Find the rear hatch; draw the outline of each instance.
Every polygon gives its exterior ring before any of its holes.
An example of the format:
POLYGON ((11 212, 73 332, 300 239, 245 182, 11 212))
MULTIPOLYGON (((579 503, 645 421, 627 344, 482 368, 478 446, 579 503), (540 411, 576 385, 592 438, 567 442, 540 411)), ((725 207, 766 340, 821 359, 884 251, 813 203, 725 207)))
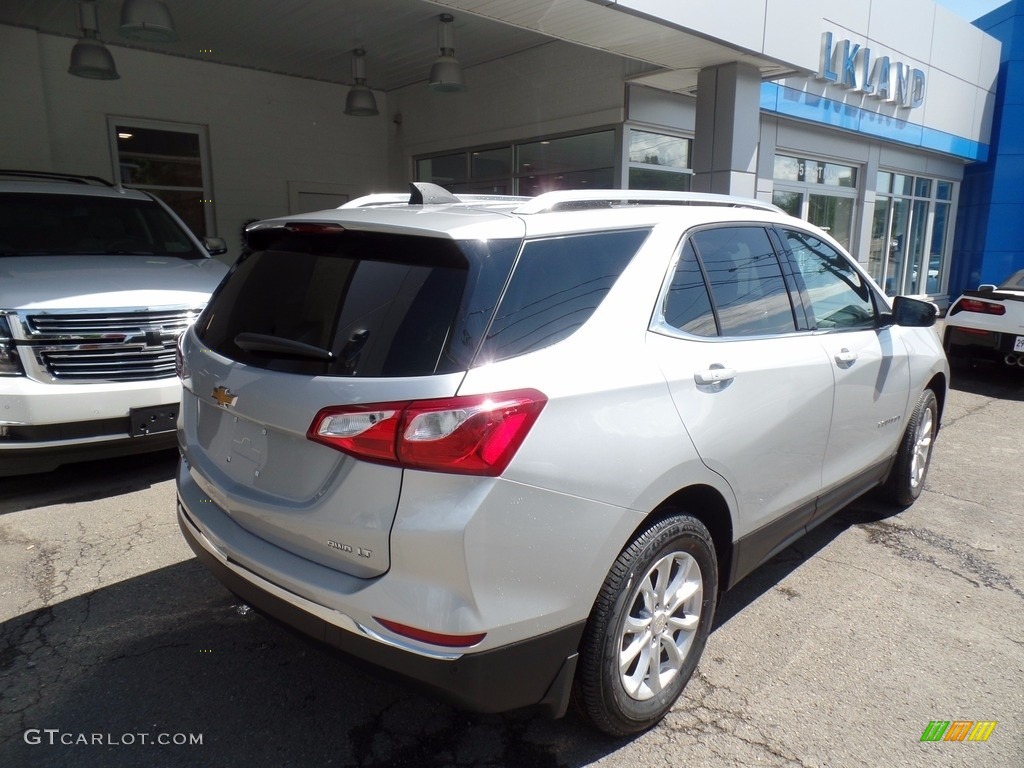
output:
POLYGON ((413 400, 453 397, 477 351, 519 248, 520 239, 455 239, 444 233, 418 234, 370 231, 339 223, 283 221, 250 233, 251 249, 241 258, 184 341, 186 395, 183 410, 183 442, 194 479, 246 531, 307 559, 367 579, 389 569, 389 535, 398 504, 403 470, 396 466, 356 458, 307 437, 321 409, 375 404, 396 407, 413 400))

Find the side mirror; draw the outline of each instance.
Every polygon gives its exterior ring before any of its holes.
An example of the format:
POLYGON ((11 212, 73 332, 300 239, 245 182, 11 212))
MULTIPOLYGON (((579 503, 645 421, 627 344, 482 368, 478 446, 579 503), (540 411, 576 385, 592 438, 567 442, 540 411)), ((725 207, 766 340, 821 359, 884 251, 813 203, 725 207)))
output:
POLYGON ((934 303, 904 296, 896 296, 893 301, 892 320, 896 325, 908 327, 934 327, 938 314, 938 308, 934 303))
POLYGON ((228 249, 225 241, 223 238, 215 237, 203 237, 202 242, 204 247, 210 255, 218 255, 226 253, 228 249))
POLYGON ((997 288, 997 286, 993 284, 980 284, 977 291, 987 293, 994 292, 997 288))

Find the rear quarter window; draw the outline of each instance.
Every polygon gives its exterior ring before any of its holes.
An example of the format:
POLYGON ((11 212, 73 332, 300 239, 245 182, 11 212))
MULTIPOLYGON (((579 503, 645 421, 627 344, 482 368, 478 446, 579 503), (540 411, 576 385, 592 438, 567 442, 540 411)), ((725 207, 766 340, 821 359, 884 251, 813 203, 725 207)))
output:
POLYGON ((481 352, 480 362, 506 359, 544 348, 567 338, 591 317, 650 233, 644 229, 556 237, 527 241, 515 266, 509 285, 500 302, 481 352))

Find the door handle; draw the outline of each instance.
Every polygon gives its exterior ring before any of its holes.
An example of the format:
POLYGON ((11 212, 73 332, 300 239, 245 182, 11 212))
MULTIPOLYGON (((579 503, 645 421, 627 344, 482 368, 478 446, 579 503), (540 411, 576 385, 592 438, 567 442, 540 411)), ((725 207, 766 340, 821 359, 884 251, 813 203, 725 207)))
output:
POLYGON ((735 369, 726 368, 716 364, 705 370, 695 372, 694 377, 697 384, 704 385, 720 384, 734 379, 736 375, 735 369))
POLYGON ((835 356, 835 361, 839 364, 851 364, 857 360, 858 356, 857 352, 849 350, 850 349, 843 347, 835 356))

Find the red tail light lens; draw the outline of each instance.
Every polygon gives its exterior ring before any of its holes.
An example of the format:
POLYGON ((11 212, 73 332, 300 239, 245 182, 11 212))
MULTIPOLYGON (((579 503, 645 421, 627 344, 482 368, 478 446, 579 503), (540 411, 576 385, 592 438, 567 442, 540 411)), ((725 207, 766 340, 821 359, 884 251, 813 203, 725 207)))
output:
POLYGON ((962 311, 980 313, 1000 316, 1005 315, 1006 309, 1004 305, 973 299, 964 298, 958 304, 955 311, 959 312, 962 311))
POLYGON ((359 458, 408 468, 496 477, 503 472, 525 439, 547 401, 543 394, 535 390, 519 390, 510 392, 433 400, 325 408, 317 414, 308 432, 309 438, 359 458))

